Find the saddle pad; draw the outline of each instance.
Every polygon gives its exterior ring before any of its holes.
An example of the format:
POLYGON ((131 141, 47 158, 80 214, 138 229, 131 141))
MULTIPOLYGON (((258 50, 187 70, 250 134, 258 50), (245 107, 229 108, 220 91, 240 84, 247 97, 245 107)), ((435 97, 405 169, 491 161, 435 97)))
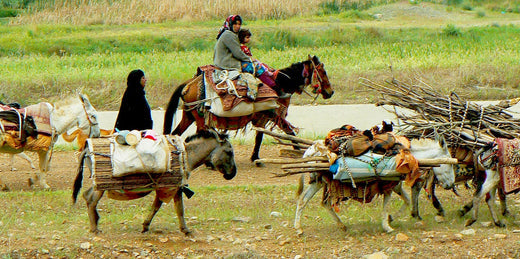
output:
POLYGON ((238 117, 243 116, 250 115, 256 112, 278 108, 279 106, 275 98, 265 98, 260 101, 252 102, 239 102, 236 106, 229 110, 226 110, 224 106, 223 101, 211 87, 206 87, 206 98, 211 99, 209 103, 210 108, 210 112, 220 117, 238 117))
MULTIPOLYGON (((248 87, 244 85, 237 84, 238 79, 232 80, 235 86, 237 94, 241 97, 228 93, 227 89, 218 89, 213 79, 213 74, 216 68, 212 65, 206 65, 198 68, 198 74, 204 73, 204 81, 207 87, 211 87, 217 94, 221 98, 222 106, 224 111, 228 111, 243 101, 249 103, 254 102, 249 98, 247 98, 248 87)), ((274 90, 265 84, 261 84, 258 88, 256 97, 255 101, 258 102, 264 101, 267 99, 275 99, 279 97, 274 90)))
POLYGON ((400 177, 402 174, 396 171, 396 160, 395 156, 389 157, 373 153, 370 151, 360 156, 354 157, 340 157, 331 165, 329 169, 333 174, 333 179, 343 181, 352 181, 348 171, 352 174, 353 181, 360 180, 376 179, 378 177, 393 177, 395 176, 400 177))
MULTIPOLYGON (((50 116, 52 107, 49 103, 44 102, 32 105, 19 109, 15 109, 22 114, 26 114, 28 116, 32 116, 37 128, 37 132, 41 134, 52 135, 52 128, 50 124, 50 116)), ((4 105, 0 105, 0 110, 11 110, 15 108, 4 105)))
POLYGON ((520 139, 509 139, 497 138, 496 141, 498 145, 498 156, 499 160, 498 164, 501 181, 503 185, 503 189, 506 194, 513 193, 520 191, 520 139))

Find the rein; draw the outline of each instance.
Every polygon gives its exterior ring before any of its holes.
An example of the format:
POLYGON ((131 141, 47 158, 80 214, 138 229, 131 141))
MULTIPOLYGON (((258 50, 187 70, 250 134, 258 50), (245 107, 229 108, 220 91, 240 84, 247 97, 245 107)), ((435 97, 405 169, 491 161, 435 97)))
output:
POLYGON ((312 67, 313 68, 308 68, 304 63, 304 68, 302 72, 302 76, 304 77, 304 87, 311 85, 312 89, 312 92, 316 94, 316 95, 313 100, 313 102, 317 99, 321 92, 321 90, 323 79, 322 79, 320 74, 318 73, 317 66, 314 62, 314 60, 310 59, 312 67), (308 71, 311 70, 311 72, 308 71))

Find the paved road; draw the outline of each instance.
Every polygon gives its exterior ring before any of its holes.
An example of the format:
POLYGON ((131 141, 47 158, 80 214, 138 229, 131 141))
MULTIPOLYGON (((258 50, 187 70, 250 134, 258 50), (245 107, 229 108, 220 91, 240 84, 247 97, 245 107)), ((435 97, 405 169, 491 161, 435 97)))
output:
MULTIPOLYGON (((298 106, 290 106, 288 114, 288 120, 295 126, 300 128, 300 136, 310 138, 314 136, 324 136, 330 130, 345 124, 349 124, 361 129, 368 129, 375 125, 380 124, 383 120, 396 122, 394 115, 381 107, 377 107, 371 104, 359 104, 357 105, 340 105, 298 106)), ((115 111, 104 111, 100 113, 100 124, 101 128, 108 129, 113 127, 117 114, 115 111)), ((162 132, 162 128, 164 116, 164 111, 153 111, 152 114, 154 122, 154 129, 159 132, 162 132)), ((508 109, 512 112, 520 112, 520 105, 516 105, 508 109)), ((193 124, 188 130, 188 134, 194 133, 195 129, 193 124)), ((244 134, 244 138, 251 138, 252 135, 251 132, 244 134)), ((173 118, 177 122, 180 118, 180 112, 173 118)), ((496 102, 479 102, 479 104, 487 105, 496 102)))

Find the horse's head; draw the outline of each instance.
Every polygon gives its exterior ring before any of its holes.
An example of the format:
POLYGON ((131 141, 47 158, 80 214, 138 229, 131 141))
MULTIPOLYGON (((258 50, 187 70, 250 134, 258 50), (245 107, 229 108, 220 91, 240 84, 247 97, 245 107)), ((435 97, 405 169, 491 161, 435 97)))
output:
POLYGON ((84 112, 82 116, 78 116, 78 127, 86 132, 89 131, 89 137, 100 137, 100 130, 98 120, 97 112, 95 108, 91 104, 87 96, 80 93, 79 97, 82 103, 83 108, 84 112))
POLYGON ((229 141, 227 135, 223 134, 220 134, 213 130, 203 130, 205 131, 200 131, 195 135, 191 136, 186 139, 186 148, 188 151, 188 158, 191 167, 195 168, 203 164, 214 170, 221 172, 226 180, 230 180, 234 178, 237 172, 236 164, 235 164, 233 147, 229 141))
POLYGON ((325 100, 331 98, 334 93, 330 83, 325 69, 324 64, 319 61, 318 57, 309 55, 308 61, 304 62, 304 70, 303 75, 305 79, 305 85, 311 85, 312 91, 317 94, 321 94, 325 100))

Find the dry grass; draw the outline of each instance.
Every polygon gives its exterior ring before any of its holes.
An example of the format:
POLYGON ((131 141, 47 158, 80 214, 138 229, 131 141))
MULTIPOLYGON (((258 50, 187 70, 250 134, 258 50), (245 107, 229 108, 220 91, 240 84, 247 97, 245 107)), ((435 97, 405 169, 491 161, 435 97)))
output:
MULTIPOLYGON (((257 0, 245 1, 223 0, 168 0, 158 1, 138 0, 104 1, 99 2, 82 0, 71 1, 63 0, 43 2, 38 8, 44 9, 31 15, 24 15, 11 22, 15 24, 40 23, 67 23, 79 25, 92 24, 120 24, 143 23, 157 23, 172 20, 183 20, 190 21, 214 19, 221 19, 231 14, 237 13, 249 19, 284 18, 297 15, 308 14, 316 11, 320 3, 326 2, 326 0, 310 0, 306 1, 292 0, 257 0)), ((348 2, 344 0, 337 3, 348 2)))

